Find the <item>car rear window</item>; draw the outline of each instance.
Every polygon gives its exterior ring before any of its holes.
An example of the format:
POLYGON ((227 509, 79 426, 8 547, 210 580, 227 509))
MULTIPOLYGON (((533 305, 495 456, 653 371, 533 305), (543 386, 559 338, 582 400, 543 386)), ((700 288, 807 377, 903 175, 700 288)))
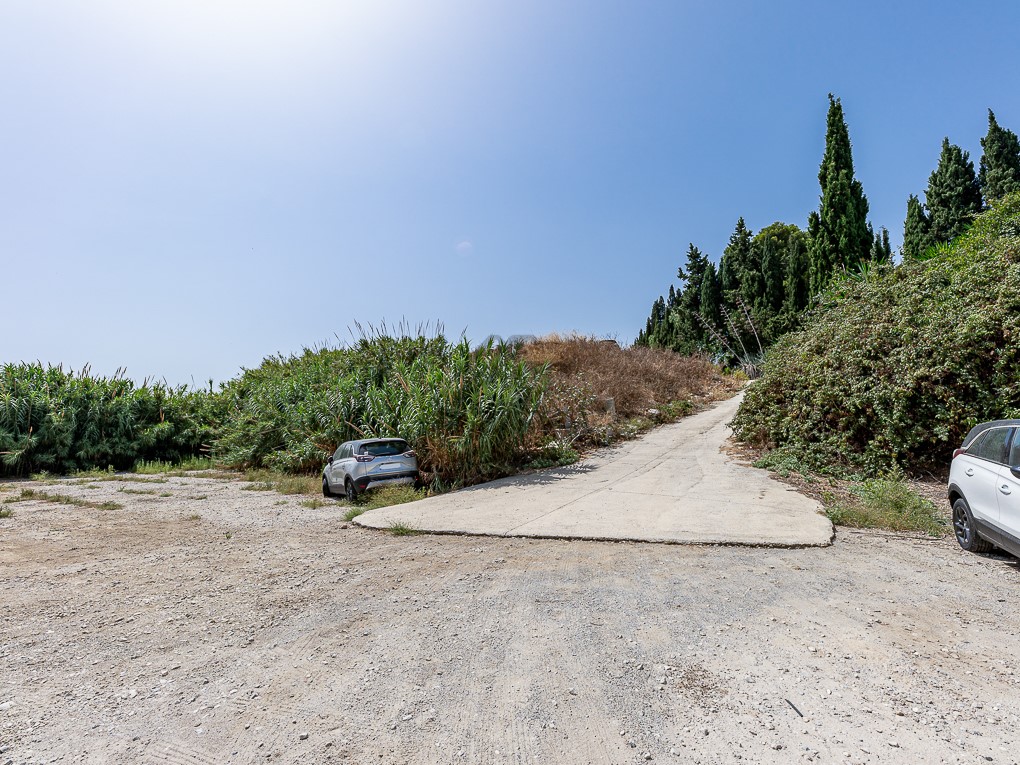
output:
POLYGON ((406 441, 400 440, 392 440, 388 441, 372 442, 361 445, 360 454, 375 456, 393 456, 401 454, 409 450, 409 446, 406 441))
POLYGON ((969 455, 999 463, 1003 462, 1005 454, 1005 448, 1012 429, 1007 427, 991 428, 979 436, 967 451, 969 455))

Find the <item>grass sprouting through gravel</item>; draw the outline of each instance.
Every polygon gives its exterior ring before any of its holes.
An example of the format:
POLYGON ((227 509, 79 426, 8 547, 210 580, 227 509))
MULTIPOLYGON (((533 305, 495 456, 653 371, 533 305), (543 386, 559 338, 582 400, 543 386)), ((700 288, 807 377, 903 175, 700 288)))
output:
POLYGON ((826 512, 831 521, 837 525, 859 528, 878 528, 893 531, 919 532, 934 537, 942 536, 946 530, 946 522, 932 502, 919 496, 902 480, 896 478, 878 478, 851 484, 845 496, 837 498, 830 494, 826 496, 826 512))
POLYGON ((44 492, 33 489, 23 489, 17 497, 10 500, 10 502, 39 501, 72 506, 104 510, 112 510, 121 509, 123 505, 112 501, 96 502, 62 494, 44 492))

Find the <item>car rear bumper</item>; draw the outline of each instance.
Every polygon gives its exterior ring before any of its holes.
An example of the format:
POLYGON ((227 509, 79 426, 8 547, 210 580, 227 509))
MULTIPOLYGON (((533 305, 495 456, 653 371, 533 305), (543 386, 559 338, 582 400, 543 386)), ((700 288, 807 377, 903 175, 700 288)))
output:
POLYGON ((375 488, 388 485, 401 485, 412 484, 416 482, 418 478, 418 471, 405 471, 383 476, 371 476, 359 478, 355 482, 356 487, 359 492, 363 492, 375 488))

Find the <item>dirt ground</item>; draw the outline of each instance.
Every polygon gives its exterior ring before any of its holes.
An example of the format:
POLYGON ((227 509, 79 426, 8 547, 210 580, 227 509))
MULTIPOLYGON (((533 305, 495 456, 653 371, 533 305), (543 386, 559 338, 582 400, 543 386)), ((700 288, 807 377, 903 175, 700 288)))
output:
MULTIPOLYGON (((839 530, 833 547, 791 550, 394 535, 344 525, 337 507, 304 508, 298 498, 242 489, 241 482, 173 477, 158 485, 118 482, 33 487, 125 506, 105 511, 32 501, 13 504, 14 516, 0 521, 0 765, 30 763, 562 763, 1017 762, 1020 751, 1020 571, 1013 557, 966 555, 951 541, 839 530)), ((5 483, 0 499, 22 487, 5 483)))

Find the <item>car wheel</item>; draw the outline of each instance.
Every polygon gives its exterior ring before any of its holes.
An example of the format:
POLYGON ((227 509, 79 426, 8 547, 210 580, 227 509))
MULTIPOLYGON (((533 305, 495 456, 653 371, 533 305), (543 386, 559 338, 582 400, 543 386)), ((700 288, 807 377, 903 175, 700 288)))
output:
POLYGON ((972 514, 966 499, 960 498, 953 503, 953 525, 956 538, 962 549, 970 552, 979 553, 989 552, 994 546, 978 536, 972 514))
POLYGON ((332 498, 333 494, 330 488, 327 477, 324 474, 322 484, 322 490, 323 496, 327 498, 332 498))
POLYGON ((345 489, 346 497, 348 501, 353 502, 357 499, 358 493, 355 487, 353 482, 348 478, 345 483, 345 489))

